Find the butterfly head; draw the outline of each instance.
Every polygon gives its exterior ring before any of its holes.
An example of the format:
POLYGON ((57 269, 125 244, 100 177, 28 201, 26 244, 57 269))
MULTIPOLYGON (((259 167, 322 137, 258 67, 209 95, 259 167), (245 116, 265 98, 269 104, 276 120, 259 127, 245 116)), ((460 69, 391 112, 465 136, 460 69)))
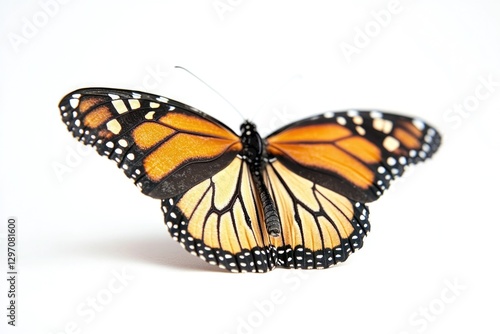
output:
POLYGON ((251 132, 255 132, 257 131, 256 126, 254 123, 248 120, 246 120, 241 124, 240 128, 241 134, 242 132, 242 137, 246 134, 251 135, 247 133, 250 131, 251 132))

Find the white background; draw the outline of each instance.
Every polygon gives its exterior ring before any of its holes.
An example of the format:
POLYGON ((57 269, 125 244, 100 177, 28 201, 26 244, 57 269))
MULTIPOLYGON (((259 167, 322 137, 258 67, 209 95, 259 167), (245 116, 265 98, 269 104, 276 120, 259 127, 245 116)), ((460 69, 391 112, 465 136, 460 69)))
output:
POLYGON ((498 0, 462 1, 337 1, 113 1, 44 0, 38 1, 1 1, 0 70, 1 243, 1 272, 6 272, 6 217, 15 215, 19 220, 18 284, 18 327, 6 326, 7 286, 2 274, 0 289, 0 333, 164 333, 168 331, 215 333, 460 333, 499 332, 498 241, 498 175, 500 84, 500 6, 498 0), (159 202, 142 195, 111 162, 75 142, 61 121, 57 105, 64 94, 81 87, 102 86, 144 90, 183 101, 209 113, 237 130, 242 118, 210 90, 181 70, 172 71, 173 65, 185 66, 216 88, 244 114, 258 124, 263 134, 288 122, 320 112, 353 108, 375 108, 421 117, 437 127, 443 135, 443 146, 433 159, 411 170, 371 207, 372 231, 362 250, 340 266, 323 271, 276 271, 266 274, 231 274, 208 265, 183 250, 167 233, 159 202))

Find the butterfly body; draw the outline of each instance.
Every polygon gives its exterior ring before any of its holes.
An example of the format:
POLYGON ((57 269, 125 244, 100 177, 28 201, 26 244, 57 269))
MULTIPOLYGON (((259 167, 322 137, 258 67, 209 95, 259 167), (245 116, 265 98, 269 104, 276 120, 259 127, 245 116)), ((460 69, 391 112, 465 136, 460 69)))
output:
POLYGON ((346 260, 351 253, 362 247, 364 238, 370 229, 366 204, 379 198, 393 179, 401 175, 407 166, 430 158, 440 145, 440 136, 435 129, 419 119, 376 111, 353 110, 320 114, 289 124, 262 139, 253 123, 246 121, 241 126, 241 135, 236 134, 221 122, 183 103, 148 93, 106 88, 84 88, 68 94, 60 103, 61 115, 70 132, 78 139, 96 148, 98 153, 114 160, 130 179, 147 195, 161 200, 166 225, 172 237, 188 251, 209 263, 236 272, 266 272, 277 267, 314 269, 327 268, 346 260))
POLYGON ((242 158, 248 163, 251 174, 256 187, 264 214, 264 217, 267 233, 273 237, 279 236, 280 232, 280 221, 275 206, 267 188, 265 186, 263 177, 264 165, 266 161, 267 154, 265 150, 265 146, 264 141, 257 131, 255 124, 249 121, 245 121, 241 126, 241 141, 243 145, 242 158))

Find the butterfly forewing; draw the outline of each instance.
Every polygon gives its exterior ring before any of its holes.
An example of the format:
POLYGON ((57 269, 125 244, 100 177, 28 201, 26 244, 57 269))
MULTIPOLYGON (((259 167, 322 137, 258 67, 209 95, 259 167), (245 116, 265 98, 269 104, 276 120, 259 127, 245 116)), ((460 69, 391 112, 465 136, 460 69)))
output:
POLYGON ((189 106, 176 101, 146 93, 112 89, 89 88, 75 91, 63 98, 59 106, 63 120, 72 134, 85 143, 96 147, 99 154, 107 156, 116 162, 129 178, 133 179, 145 194, 157 198, 168 198, 182 193, 226 167, 243 148, 237 135, 221 123, 189 106))
POLYGON ((352 111, 329 113, 308 118, 291 124, 267 136, 269 159, 275 158, 296 174, 356 201, 364 203, 376 200, 389 186, 391 180, 401 175, 407 165, 422 161, 432 156, 440 144, 440 136, 435 129, 417 119, 375 111, 352 111))

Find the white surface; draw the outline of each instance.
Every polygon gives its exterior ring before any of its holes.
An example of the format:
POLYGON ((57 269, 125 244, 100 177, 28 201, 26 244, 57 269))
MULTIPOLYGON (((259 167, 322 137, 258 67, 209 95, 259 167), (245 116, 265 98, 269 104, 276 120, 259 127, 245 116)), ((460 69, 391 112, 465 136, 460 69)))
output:
POLYGON ((69 1, 47 8, 51 0, 17 2, 4 0, 0 6, 1 33, 0 84, 1 227, 1 268, 5 268, 5 224, 8 215, 19 217, 19 292, 18 327, 6 326, 6 279, 0 279, 1 333, 164 333, 170 331, 196 333, 296 333, 300 332, 373 333, 459 333, 498 332, 499 292, 498 255, 499 218, 497 213, 500 85, 500 6, 498 1, 400 1, 389 22, 380 27, 371 12, 394 7, 389 1, 242 1, 232 0, 187 2, 173 1, 69 1), (363 249, 341 266, 321 271, 296 271, 276 270, 267 274, 229 274, 208 265, 184 251, 167 233, 159 202, 142 195, 111 162, 88 150, 70 158, 70 152, 80 148, 61 122, 57 105, 62 96, 79 87, 104 86, 144 90, 180 100, 199 108, 237 129, 242 119, 218 97, 185 73, 169 71, 173 65, 183 65, 211 84, 259 126, 263 133, 293 120, 324 111, 351 108, 374 108, 418 116, 435 125, 444 135, 444 144, 434 159, 413 169, 377 202, 370 205, 372 229, 363 249), (359 38, 357 30, 367 28, 373 36, 348 62, 340 47, 359 38), (9 40, 21 36, 28 22, 43 25, 16 48, 9 40), (469 102, 470 114, 448 113, 449 107, 469 102), (71 170, 58 180, 53 164, 69 164, 71 170), (92 297, 105 303, 100 312, 90 310, 92 297), (489 93, 480 81, 489 77, 496 83, 489 93), (220 17, 213 4, 232 6, 220 17), (128 275, 124 284, 115 278, 123 269, 128 275), (155 68, 161 72, 156 81, 151 73, 155 68), (449 285, 459 284, 458 290, 450 290, 449 285))

